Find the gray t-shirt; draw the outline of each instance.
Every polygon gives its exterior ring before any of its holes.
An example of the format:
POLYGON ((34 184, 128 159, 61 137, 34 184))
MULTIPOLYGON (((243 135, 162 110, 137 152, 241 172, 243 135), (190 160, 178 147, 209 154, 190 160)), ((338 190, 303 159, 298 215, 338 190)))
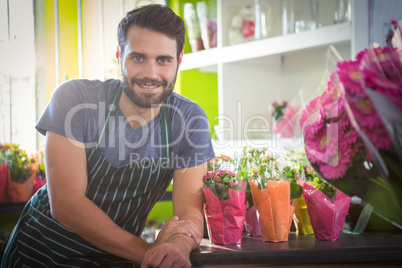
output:
MULTIPOLYGON (((94 80, 75 79, 64 83, 55 90, 47 107, 36 126, 37 130, 44 135, 50 131, 83 143, 88 154, 94 146, 93 142, 99 127, 105 120, 105 113, 107 109, 116 110, 115 116, 110 117, 109 134, 102 146, 105 157, 113 166, 118 167, 138 163, 145 160, 160 158, 162 150, 161 145, 160 114, 156 115, 150 122, 145 123, 142 118, 137 117, 127 118, 130 120, 137 120, 144 126, 134 130, 130 125, 120 109, 108 104, 113 93, 120 84, 119 80, 112 79, 104 81, 94 80)), ((178 169, 193 167, 215 158, 215 156, 211 142, 208 119, 202 108, 196 103, 174 92, 166 100, 171 126, 171 141, 173 168, 178 169)))

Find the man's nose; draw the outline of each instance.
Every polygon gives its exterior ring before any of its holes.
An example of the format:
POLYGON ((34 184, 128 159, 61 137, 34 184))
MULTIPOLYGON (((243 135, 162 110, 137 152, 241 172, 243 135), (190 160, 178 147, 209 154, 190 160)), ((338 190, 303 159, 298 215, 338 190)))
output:
POLYGON ((156 63, 152 61, 149 61, 145 64, 143 72, 143 76, 152 79, 157 79, 158 77, 158 67, 156 63))

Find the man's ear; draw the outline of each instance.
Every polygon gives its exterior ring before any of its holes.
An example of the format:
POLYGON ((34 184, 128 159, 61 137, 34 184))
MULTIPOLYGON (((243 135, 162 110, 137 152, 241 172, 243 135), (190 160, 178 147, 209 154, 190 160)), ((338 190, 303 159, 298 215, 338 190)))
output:
POLYGON ((119 46, 117 46, 116 55, 116 59, 118 60, 118 64, 120 64, 120 59, 121 53, 120 55, 120 50, 119 46))
POLYGON ((180 66, 182 61, 183 55, 183 51, 181 51, 179 58, 179 66, 180 66))

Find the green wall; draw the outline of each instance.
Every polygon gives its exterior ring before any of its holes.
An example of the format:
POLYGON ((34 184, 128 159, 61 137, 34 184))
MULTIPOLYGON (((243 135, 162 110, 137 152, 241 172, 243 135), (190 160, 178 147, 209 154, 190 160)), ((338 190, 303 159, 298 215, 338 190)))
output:
MULTIPOLYGON (((203 108, 207 115, 211 126, 211 134, 213 137, 214 127, 218 121, 213 119, 218 116, 218 80, 217 73, 203 72, 193 68, 192 70, 180 71, 178 75, 175 90, 178 93, 198 103, 203 108)), ((199 0, 171 0, 167 3, 173 10, 183 18, 184 3, 196 3, 201 1, 199 0)), ((184 50, 185 54, 191 52, 191 47, 189 43, 188 36, 186 35, 184 50)), ((207 0, 208 4, 216 4, 216 1, 211 0, 207 0)))

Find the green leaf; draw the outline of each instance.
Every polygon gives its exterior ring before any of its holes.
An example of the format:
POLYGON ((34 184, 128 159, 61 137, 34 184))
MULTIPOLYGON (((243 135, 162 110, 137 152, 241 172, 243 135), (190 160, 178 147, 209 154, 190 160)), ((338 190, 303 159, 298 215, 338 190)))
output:
POLYGON ((295 183, 290 183, 290 199, 294 199, 298 198, 302 195, 303 189, 299 184, 295 183))

